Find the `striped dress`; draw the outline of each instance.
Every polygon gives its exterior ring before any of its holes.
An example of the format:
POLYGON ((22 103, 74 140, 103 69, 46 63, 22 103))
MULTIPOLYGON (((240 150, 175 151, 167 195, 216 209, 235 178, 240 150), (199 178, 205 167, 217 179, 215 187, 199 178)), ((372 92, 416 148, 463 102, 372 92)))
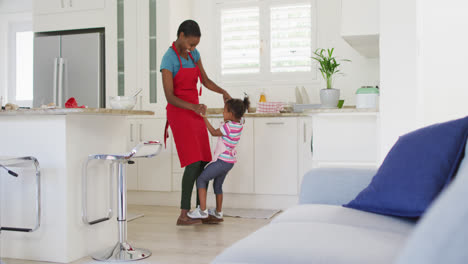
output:
POLYGON ((226 162, 231 163, 236 163, 237 159, 236 158, 236 152, 234 148, 238 143, 240 139, 241 133, 243 129, 243 124, 231 121, 229 121, 221 125, 220 130, 223 135, 221 139, 227 149, 227 150, 220 154, 218 158, 226 162))

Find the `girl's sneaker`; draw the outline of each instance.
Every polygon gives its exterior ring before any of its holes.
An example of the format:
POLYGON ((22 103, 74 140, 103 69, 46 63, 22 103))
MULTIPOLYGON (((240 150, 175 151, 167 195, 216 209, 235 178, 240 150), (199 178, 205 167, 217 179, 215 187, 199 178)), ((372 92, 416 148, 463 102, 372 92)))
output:
POLYGON ((205 209, 204 211, 199 208, 201 207, 198 207, 192 211, 188 212, 187 214, 190 218, 195 219, 204 219, 208 218, 209 214, 208 213, 208 209, 205 209))
POLYGON ((217 212, 215 208, 211 209, 208 209, 208 214, 219 222, 225 221, 223 219, 223 212, 221 211, 222 212, 217 212))

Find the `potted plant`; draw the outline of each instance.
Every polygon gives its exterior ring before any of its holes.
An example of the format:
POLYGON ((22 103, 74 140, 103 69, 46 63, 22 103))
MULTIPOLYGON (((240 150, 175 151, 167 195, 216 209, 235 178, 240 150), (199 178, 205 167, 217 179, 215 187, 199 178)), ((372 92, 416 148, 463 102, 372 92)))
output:
POLYGON ((340 74, 340 70, 338 69, 341 64, 338 62, 343 61, 351 61, 346 59, 337 60, 333 55, 334 48, 326 50, 322 48, 318 48, 314 53, 313 59, 319 62, 320 66, 320 71, 328 86, 324 89, 321 89, 320 94, 320 98, 322 107, 327 108, 335 108, 337 107, 340 95, 340 90, 333 88, 333 78, 336 74, 340 74))

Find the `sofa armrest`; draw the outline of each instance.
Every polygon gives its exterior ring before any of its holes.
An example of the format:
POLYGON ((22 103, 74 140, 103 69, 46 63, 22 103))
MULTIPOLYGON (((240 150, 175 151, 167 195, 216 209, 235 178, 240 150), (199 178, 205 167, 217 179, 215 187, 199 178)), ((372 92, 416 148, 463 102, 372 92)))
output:
POLYGON ((341 205, 347 203, 356 197, 356 195, 366 187, 367 187, 376 172, 376 169, 337 168, 319 168, 317 169, 312 169, 304 175, 301 185, 301 189, 299 197, 299 204, 322 204, 341 205))

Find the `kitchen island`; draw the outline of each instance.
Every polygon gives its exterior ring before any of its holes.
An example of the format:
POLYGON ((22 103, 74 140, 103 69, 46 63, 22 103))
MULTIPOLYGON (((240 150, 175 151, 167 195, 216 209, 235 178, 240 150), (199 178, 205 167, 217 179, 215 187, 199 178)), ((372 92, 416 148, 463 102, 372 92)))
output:
MULTIPOLYGON (((0 157, 34 156, 38 159, 41 173, 41 226, 37 231, 30 233, 2 232, 0 237, 1 241, 1 257, 65 263, 71 262, 114 245, 118 238, 116 217, 114 212, 112 219, 92 226, 85 225, 82 220, 82 168, 89 154, 106 153, 124 153, 129 151, 126 144, 126 121, 128 115, 154 115, 152 111, 135 111, 104 109, 30 109, 32 110, 0 111, 0 157)), ((32 196, 28 193, 32 186, 15 185, 14 189, 3 180, 0 194, 2 206, 1 222, 2 226, 33 225, 35 216, 30 209, 35 204, 20 198, 32 196)), ((88 217, 95 219, 101 217, 107 213, 110 192, 114 193, 113 208, 115 212, 116 190, 114 179, 112 188, 109 188, 109 168, 105 162, 98 161, 91 164, 88 170, 88 217)), ((0 180, 12 178, 1 175, 0 180)))

